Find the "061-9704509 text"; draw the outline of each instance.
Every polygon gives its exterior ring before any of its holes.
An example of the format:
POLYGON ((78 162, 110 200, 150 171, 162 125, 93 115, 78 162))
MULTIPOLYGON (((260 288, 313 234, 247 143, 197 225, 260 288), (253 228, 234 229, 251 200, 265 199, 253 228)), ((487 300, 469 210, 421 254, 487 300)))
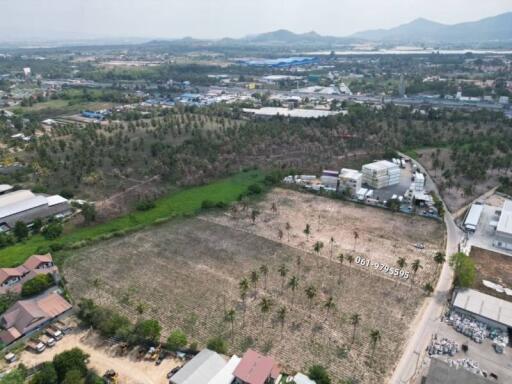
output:
POLYGON ((398 277, 407 280, 409 277, 409 272, 399 268, 391 267, 385 264, 377 262, 373 262, 369 259, 359 256, 355 257, 355 263, 365 267, 372 267, 376 270, 386 273, 394 277, 398 277))

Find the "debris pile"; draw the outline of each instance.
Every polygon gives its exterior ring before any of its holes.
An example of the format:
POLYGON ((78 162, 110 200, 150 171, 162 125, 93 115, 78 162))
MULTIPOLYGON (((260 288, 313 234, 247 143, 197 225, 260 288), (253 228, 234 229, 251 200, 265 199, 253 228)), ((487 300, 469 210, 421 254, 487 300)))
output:
POLYGON ((449 324, 453 326, 455 330, 470 338, 477 343, 482 343, 486 337, 487 338, 500 345, 508 345, 508 337, 501 329, 488 326, 487 324, 477 320, 470 316, 464 315, 454 311, 452 311, 445 320, 449 324))
POLYGON ((471 360, 471 359, 464 358, 462 359, 448 359, 447 362, 449 366, 458 369, 460 368, 465 369, 475 374, 485 376, 487 375, 487 372, 485 372, 479 367, 479 363, 476 361, 471 360))
POLYGON ((428 352, 430 356, 435 355, 447 355, 454 356, 459 350, 459 344, 456 342, 446 338, 439 340, 435 337, 428 348, 428 352))

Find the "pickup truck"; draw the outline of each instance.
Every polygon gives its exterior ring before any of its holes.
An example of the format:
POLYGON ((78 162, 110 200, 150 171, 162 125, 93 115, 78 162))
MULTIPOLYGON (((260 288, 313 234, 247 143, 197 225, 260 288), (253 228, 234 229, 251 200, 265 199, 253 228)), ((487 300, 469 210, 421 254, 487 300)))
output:
POLYGON ((36 339, 34 340, 29 340, 26 345, 28 346, 26 347, 37 353, 41 353, 42 352, 46 349, 46 345, 40 341, 36 339))
POLYGON ((54 346, 56 342, 54 338, 47 335, 43 335, 40 337, 40 341, 44 343, 46 346, 50 348, 54 346))
POLYGON ((57 341, 61 339, 62 339, 63 335, 61 331, 51 325, 46 328, 45 333, 49 336, 53 338, 57 341))

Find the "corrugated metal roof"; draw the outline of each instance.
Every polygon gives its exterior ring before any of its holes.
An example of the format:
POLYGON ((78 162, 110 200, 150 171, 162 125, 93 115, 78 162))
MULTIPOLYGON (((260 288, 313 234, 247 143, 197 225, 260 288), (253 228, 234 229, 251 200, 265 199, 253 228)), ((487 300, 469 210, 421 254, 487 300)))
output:
POLYGON ((47 199, 42 196, 34 196, 34 197, 11 204, 7 206, 0 207, 0 222, 1 220, 15 214, 39 207, 47 206, 47 199))
POLYGON ((206 349, 204 349, 191 360, 170 379, 173 384, 203 384, 207 383, 219 373, 223 369, 226 364, 226 362, 220 355, 213 351, 206 349))
POLYGON ((452 306, 457 307, 486 318, 509 327, 512 327, 512 303, 480 292, 472 289, 459 290, 458 292, 452 306))
POLYGON ((476 229, 476 225, 477 226, 480 219, 481 214, 483 210, 483 205, 479 204, 473 204, 471 207, 469 212, 464 223, 464 227, 469 227, 473 229, 476 229))
POLYGON ((507 200, 504 204, 502 210, 496 229, 496 231, 502 234, 508 235, 512 235, 512 201, 507 200))
POLYGON ((235 378, 233 373, 236 368, 240 362, 241 358, 235 355, 234 355, 216 376, 207 383, 210 384, 231 384, 235 378))
POLYGON ((19 190, 0 196, 0 208, 19 202, 25 200, 35 197, 35 196, 31 191, 27 190, 19 190))
POLYGON ((48 196, 47 199, 48 205, 51 206, 63 203, 66 203, 68 200, 63 197, 59 195, 55 195, 51 196, 48 196))

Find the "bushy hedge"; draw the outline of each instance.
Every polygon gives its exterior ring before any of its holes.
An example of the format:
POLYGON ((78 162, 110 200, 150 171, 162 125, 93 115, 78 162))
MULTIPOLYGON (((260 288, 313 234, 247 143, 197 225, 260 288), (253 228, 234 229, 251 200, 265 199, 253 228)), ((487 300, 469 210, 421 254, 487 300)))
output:
POLYGON ((54 280, 51 274, 41 274, 28 281, 23 284, 21 294, 22 297, 29 297, 40 293, 44 291, 53 285, 54 285, 54 280))

